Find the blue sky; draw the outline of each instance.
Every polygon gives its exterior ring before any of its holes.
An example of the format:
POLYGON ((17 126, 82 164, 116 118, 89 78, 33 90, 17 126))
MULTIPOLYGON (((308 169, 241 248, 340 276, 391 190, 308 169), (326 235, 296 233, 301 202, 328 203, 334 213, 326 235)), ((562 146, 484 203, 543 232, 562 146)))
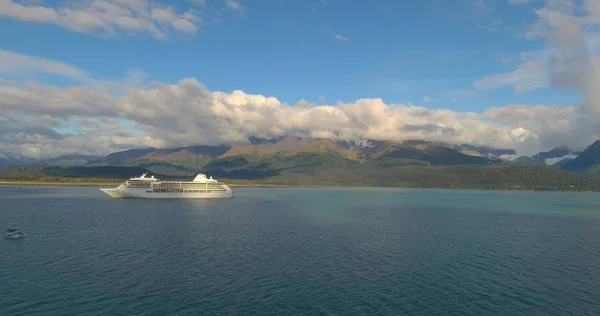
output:
POLYGON ((0 119, 6 122, 0 141, 3 151, 36 157, 74 152, 103 153, 122 148, 244 142, 249 136, 266 137, 297 132, 317 137, 373 138, 391 140, 413 138, 475 144, 532 151, 570 144, 579 149, 600 135, 595 124, 581 121, 582 114, 590 120, 600 99, 594 87, 600 80, 597 51, 600 46, 600 4, 590 0, 370 0, 178 0, 0 0, 0 111, 0 119))
MULTIPOLYGON (((122 78, 131 69, 141 69, 148 74, 147 80, 174 83, 185 77, 195 77, 211 90, 228 92, 238 89, 251 93, 270 95, 292 104, 303 98, 309 101, 350 102, 360 98, 379 97, 390 103, 424 104, 423 97, 429 97, 428 107, 480 112, 489 107, 515 103, 534 104, 562 104, 573 102, 572 96, 547 89, 526 93, 516 93, 511 87, 479 92, 472 85, 484 76, 513 70, 520 52, 534 50, 540 47, 541 43, 519 39, 520 32, 534 20, 534 5, 512 5, 505 1, 488 1, 484 7, 472 0, 440 1, 436 0, 408 1, 272 0, 240 1, 244 12, 230 10, 222 0, 206 0, 206 6, 194 5, 188 1, 169 1, 181 12, 191 9, 196 10, 203 20, 196 34, 173 34, 169 39, 159 40, 145 34, 131 36, 123 35, 106 38, 71 31, 55 25, 26 23, 12 19, 0 19, 0 36, 1 48, 15 52, 63 61, 87 71, 97 78, 112 80, 122 78), (461 91, 477 92, 477 96, 463 95, 461 91)), ((63 78, 43 78, 54 84, 73 84, 63 78)))

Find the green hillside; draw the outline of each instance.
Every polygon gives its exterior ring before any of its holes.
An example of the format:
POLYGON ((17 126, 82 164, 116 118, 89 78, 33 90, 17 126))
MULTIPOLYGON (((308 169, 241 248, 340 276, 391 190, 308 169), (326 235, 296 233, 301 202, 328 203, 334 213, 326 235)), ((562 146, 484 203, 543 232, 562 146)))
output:
MULTIPOLYGON (((202 171, 218 179, 233 182, 240 180, 267 184, 375 186, 422 188, 501 189, 512 190, 600 191, 600 177, 596 177, 563 171, 548 167, 512 165, 507 164, 491 165, 470 165, 436 166, 423 164, 417 165, 384 165, 372 162, 362 164, 334 154, 310 154, 290 157, 274 157, 260 161, 250 162, 242 157, 235 157, 214 161, 202 171)), ((25 180, 64 181, 68 179, 79 182, 85 179, 124 179, 141 174, 146 169, 137 167, 62 167, 33 165, 9 167, 0 170, 0 179, 25 180)), ((188 178, 151 173, 162 179, 188 178)))
POLYGON ((578 172, 593 175, 600 175, 600 139, 591 145, 587 148, 574 159, 566 162, 562 165, 562 169, 567 171, 578 172))
POLYGON ((561 166, 571 172, 564 171, 554 167, 505 163, 498 159, 470 155, 442 145, 425 141, 377 142, 370 146, 358 147, 326 139, 311 139, 296 137, 285 137, 275 141, 229 147, 196 146, 168 149, 137 149, 114 153, 98 161, 96 165, 63 167, 44 165, 25 165, 0 168, 0 179, 19 180, 79 181, 85 179, 126 179, 148 171, 160 179, 191 179, 199 171, 223 181, 266 184, 309 185, 388 186, 393 187, 533 190, 551 190, 600 191, 600 177, 592 176, 600 173, 600 142, 595 143, 576 159, 561 162, 561 166))
POLYGON ((375 152, 369 155, 371 161, 377 161, 383 158, 400 161, 404 164, 411 161, 415 164, 438 165, 461 165, 465 164, 476 165, 484 165, 500 163, 500 160, 493 160, 482 157, 467 155, 447 147, 429 144, 424 142, 409 142, 400 144, 384 144, 385 148, 382 148, 375 152))
POLYGON ((142 166, 146 167, 156 172, 162 172, 159 170, 171 169, 178 174, 193 174, 198 168, 202 167, 223 154, 230 150, 230 147, 224 146, 191 146, 184 147, 161 149, 152 148, 138 149, 133 149, 112 153, 101 159, 91 162, 86 166, 130 166, 128 167, 142 166), (169 167, 176 166, 175 170, 169 167))
POLYGON ((336 155, 303 155, 284 158, 273 158, 259 162, 248 162, 242 157, 232 158, 213 162, 203 171, 217 178, 235 180, 256 180, 276 184, 305 185, 334 185, 430 188, 498 189, 515 190, 550 190, 573 191, 600 191, 600 178, 567 172, 548 167, 513 165, 509 164, 433 166, 421 161, 402 158, 404 164, 396 164, 388 157, 385 163, 374 161, 362 164, 336 155))
POLYGON ((477 189, 526 190, 600 191, 600 178, 562 171, 547 167, 506 165, 486 166, 463 165, 461 166, 438 166, 432 167, 416 166, 406 167, 408 166, 395 167, 377 170, 362 170, 362 178, 368 182, 383 186, 393 186, 427 188, 454 188, 477 189))
POLYGON ((276 156, 255 160, 240 156, 215 160, 203 168, 202 171, 217 178, 252 180, 257 180, 278 179, 287 174, 294 175, 292 180, 301 177, 312 177, 316 178, 327 179, 328 175, 340 173, 351 170, 356 167, 361 166, 358 162, 350 160, 342 156, 335 154, 328 153, 326 154, 304 154, 292 156, 276 156))
POLYGON ((65 167, 42 165, 23 165, 21 166, 11 166, 0 169, 0 179, 15 180, 48 180, 50 181, 64 178, 77 179, 127 179, 130 177, 140 175, 148 170, 138 167, 123 167, 109 166, 87 167, 65 167))
POLYGON ((194 146, 178 148, 162 149, 149 148, 143 149, 134 149, 113 153, 102 159, 92 162, 87 166, 115 166, 142 167, 155 172, 182 176, 192 175, 201 168, 210 169, 221 163, 227 164, 231 159, 243 158, 248 163, 271 163, 276 160, 280 163, 305 155, 317 155, 342 157, 350 161, 361 163, 374 160, 405 164, 444 165, 451 165, 470 164, 483 165, 499 163, 499 160, 494 160, 479 156, 468 155, 445 146, 425 141, 380 142, 374 147, 353 148, 329 139, 316 139, 288 136, 272 142, 262 142, 254 144, 232 146, 194 146))

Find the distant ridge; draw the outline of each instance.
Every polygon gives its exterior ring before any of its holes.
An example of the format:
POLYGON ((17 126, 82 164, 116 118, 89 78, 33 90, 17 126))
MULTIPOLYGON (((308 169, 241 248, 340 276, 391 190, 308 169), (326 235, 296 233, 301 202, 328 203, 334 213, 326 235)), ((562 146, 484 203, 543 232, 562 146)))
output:
POLYGON ((170 148, 145 148, 126 150, 109 154, 105 157, 78 155, 65 156, 50 160, 45 164, 26 164, 0 169, 0 178, 23 178, 32 179, 48 177, 99 177, 124 179, 147 171, 165 178, 187 178, 201 172, 223 179, 289 184, 321 184, 338 185, 469 188, 531 189, 540 190, 586 190, 595 186, 600 177, 589 177, 600 173, 600 141, 594 143, 577 156, 567 148, 561 147, 529 157, 520 157, 511 161, 500 156, 515 153, 509 149, 497 149, 461 144, 448 144, 415 140, 396 142, 365 140, 350 141, 287 136, 271 139, 250 139, 249 144, 232 146, 193 146, 170 148))
MULTIPOLYGON (((95 167, 65 167, 42 165, 25 165, 23 166, 11 166, 0 169, 0 179, 21 180, 36 180, 54 178, 96 178, 119 179, 126 179, 133 176, 139 175, 149 171, 143 168, 136 167, 101 166, 95 167)), ((158 175, 164 178, 170 176, 162 175, 158 175)))
POLYGON ((579 172, 597 175, 600 170, 600 140, 597 140, 587 148, 574 159, 564 163, 561 169, 575 172, 579 172))

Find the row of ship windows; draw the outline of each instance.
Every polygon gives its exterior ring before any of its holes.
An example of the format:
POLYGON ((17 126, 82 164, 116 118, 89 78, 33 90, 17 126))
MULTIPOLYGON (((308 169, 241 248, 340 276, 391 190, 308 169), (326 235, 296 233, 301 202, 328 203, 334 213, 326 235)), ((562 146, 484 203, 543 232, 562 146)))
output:
POLYGON ((188 187, 184 186, 180 187, 166 186, 156 186, 152 189, 159 189, 176 190, 180 189, 187 190, 208 190, 206 189, 213 190, 223 190, 222 186, 190 186, 188 187))
MULTIPOLYGON (((185 189, 206 188, 222 188, 222 186, 213 184, 208 185, 202 184, 186 184, 182 185, 176 184, 171 185, 167 184, 161 184, 163 185, 158 185, 154 186, 154 188, 175 189, 185 189)), ((133 185, 131 184, 126 187, 135 188, 149 188, 152 186, 148 185, 139 185, 137 184, 133 185)))
POLYGON ((148 187, 152 184, 148 182, 129 182, 128 181, 127 186, 132 187, 148 187))
POLYGON ((173 190, 159 189, 155 189, 151 191, 146 191, 146 193, 176 193, 174 192, 181 193, 208 193, 218 192, 222 192, 226 191, 224 189, 218 190, 173 190))

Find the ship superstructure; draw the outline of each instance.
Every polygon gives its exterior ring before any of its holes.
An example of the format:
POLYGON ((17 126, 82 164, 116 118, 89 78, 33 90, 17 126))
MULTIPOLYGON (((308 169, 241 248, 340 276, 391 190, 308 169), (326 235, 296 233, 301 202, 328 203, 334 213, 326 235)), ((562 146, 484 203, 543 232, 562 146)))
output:
POLYGON ((230 187, 225 184, 219 182, 211 177, 207 178, 205 174, 199 173, 193 180, 188 182, 182 181, 163 181, 153 176, 148 177, 146 172, 138 177, 133 177, 114 188, 101 188, 100 190, 114 198, 227 198, 232 197, 232 191, 230 187))

